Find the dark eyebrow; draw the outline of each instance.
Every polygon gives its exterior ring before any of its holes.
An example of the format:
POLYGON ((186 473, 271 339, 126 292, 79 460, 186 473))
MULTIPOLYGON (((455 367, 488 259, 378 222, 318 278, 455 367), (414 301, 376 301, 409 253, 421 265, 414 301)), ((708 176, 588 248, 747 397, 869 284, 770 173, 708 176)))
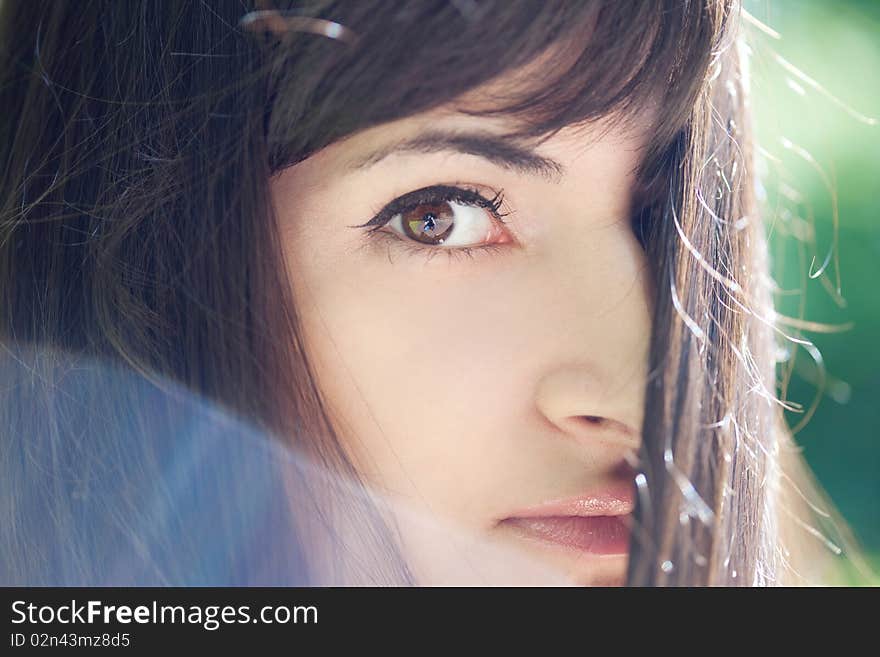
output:
POLYGON ((449 151, 475 155, 501 166, 526 174, 538 174, 557 181, 565 171, 565 167, 557 161, 540 155, 527 147, 519 145, 501 136, 483 132, 463 133, 459 132, 429 131, 416 136, 397 142, 379 149, 353 163, 353 168, 366 168, 375 164, 393 153, 406 152, 424 153, 428 154, 449 151))

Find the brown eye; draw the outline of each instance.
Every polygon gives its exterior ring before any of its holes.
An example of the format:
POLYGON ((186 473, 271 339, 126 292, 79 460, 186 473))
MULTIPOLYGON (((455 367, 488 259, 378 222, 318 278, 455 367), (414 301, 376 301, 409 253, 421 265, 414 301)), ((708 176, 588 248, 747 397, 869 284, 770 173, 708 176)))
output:
POLYGON ((412 192, 392 201, 370 221, 357 227, 372 226, 368 234, 393 234, 413 248, 456 250, 504 244, 514 241, 505 227, 499 208, 501 204, 501 191, 489 199, 474 191, 448 186, 435 186, 412 192))
POLYGON ((401 226, 406 237, 421 243, 434 245, 443 243, 453 229, 455 216, 453 209, 447 201, 442 203, 429 203, 421 204, 409 210, 401 215, 401 226))

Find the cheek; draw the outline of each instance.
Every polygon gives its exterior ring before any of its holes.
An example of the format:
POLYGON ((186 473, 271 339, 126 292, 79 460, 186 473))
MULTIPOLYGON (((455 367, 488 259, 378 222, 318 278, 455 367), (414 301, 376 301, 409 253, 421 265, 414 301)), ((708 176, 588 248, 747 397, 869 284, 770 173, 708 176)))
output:
POLYGON ((341 426, 342 438, 365 477, 396 493, 423 499, 458 516, 463 507, 473 504, 474 491, 461 482, 491 482, 499 464, 509 458, 511 412, 527 407, 529 376, 521 370, 528 365, 521 357, 525 345, 520 329, 531 300, 509 271, 506 277, 487 262, 421 264, 416 258, 403 257, 393 268, 379 256, 376 264, 334 268, 334 272, 302 271, 294 293, 305 302, 300 308, 307 347, 314 360, 319 383, 341 426))
POLYGON ((584 232, 584 240, 560 239, 535 252, 477 256, 475 260, 447 263, 442 253, 426 265, 416 256, 396 255, 393 267, 380 253, 323 261, 312 254, 291 255, 294 289, 306 343, 321 388, 340 431, 340 436, 361 474, 377 485, 474 526, 486 522, 489 510, 510 505, 511 482, 573 477, 578 473, 561 471, 573 460, 560 458, 558 441, 539 439, 547 430, 535 411, 536 382, 550 369, 569 362, 599 357, 622 370, 641 372, 649 322, 642 252, 623 226, 584 232))

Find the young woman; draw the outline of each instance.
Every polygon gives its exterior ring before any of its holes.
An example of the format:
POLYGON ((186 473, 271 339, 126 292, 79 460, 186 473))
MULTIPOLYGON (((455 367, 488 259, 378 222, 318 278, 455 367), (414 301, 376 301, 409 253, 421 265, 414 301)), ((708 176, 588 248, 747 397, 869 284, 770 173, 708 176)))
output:
POLYGON ((755 206, 740 6, 735 1, 419 2, 167 3, 3 2, 0 293, 6 362, 2 458, 4 583, 163 583, 756 585, 830 582, 825 556, 841 551, 784 424, 775 391, 773 318, 763 224, 755 206))

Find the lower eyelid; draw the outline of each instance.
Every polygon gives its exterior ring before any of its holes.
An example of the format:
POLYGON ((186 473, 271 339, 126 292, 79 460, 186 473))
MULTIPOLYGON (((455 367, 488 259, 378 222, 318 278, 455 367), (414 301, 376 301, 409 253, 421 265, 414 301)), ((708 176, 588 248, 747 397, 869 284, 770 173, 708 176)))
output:
POLYGON ((444 247, 421 245, 411 240, 407 240, 390 231, 377 228, 370 230, 370 238, 375 238, 388 247, 389 260, 393 250, 403 251, 407 256, 421 256, 428 262, 435 258, 438 254, 445 253, 449 261, 464 259, 473 259, 480 255, 488 255, 503 251, 504 245, 491 244, 479 245, 468 247, 444 247))

